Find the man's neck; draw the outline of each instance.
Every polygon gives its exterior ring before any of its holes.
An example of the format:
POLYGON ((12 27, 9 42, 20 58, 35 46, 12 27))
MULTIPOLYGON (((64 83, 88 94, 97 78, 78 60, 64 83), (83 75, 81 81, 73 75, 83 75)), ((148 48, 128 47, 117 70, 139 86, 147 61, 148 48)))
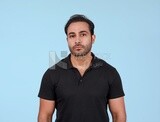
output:
POLYGON ((91 52, 86 55, 84 56, 77 57, 71 54, 71 60, 73 67, 78 68, 76 69, 82 68, 87 69, 91 64, 92 57, 91 52))

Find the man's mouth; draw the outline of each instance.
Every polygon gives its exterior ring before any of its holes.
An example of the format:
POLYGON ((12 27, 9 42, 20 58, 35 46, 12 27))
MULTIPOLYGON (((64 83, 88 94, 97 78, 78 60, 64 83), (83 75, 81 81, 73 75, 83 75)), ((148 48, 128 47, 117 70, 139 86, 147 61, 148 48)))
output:
POLYGON ((79 45, 72 47, 77 50, 80 50, 84 47, 82 45, 79 45))

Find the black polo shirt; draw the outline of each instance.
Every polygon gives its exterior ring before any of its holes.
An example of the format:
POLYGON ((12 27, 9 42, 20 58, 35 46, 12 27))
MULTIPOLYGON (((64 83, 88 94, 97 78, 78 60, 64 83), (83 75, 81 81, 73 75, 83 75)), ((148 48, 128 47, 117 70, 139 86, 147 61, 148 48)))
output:
POLYGON ((107 110, 107 104, 109 99, 117 98, 123 96, 124 96, 124 94, 120 77, 116 69, 107 63, 105 61, 94 56, 93 52, 92 54, 93 58, 92 59, 92 64, 86 71, 83 76, 81 76, 78 70, 72 66, 70 59, 70 55, 64 59, 63 59, 58 63, 46 71, 42 79, 40 90, 38 96, 41 98, 49 100, 55 100, 56 104, 57 113, 56 114, 56 122, 109 122, 109 120, 107 110))

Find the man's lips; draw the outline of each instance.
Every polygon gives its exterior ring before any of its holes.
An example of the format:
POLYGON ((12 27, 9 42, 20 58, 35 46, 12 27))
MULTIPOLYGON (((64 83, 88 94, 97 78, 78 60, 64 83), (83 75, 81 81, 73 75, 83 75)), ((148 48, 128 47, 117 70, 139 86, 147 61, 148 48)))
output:
POLYGON ((83 48, 83 46, 74 46, 73 49, 79 50, 83 48))
POLYGON ((78 47, 78 49, 83 47, 81 46, 75 46, 76 50, 78 47))
POLYGON ((83 48, 77 47, 75 47, 74 50, 79 51, 83 48))

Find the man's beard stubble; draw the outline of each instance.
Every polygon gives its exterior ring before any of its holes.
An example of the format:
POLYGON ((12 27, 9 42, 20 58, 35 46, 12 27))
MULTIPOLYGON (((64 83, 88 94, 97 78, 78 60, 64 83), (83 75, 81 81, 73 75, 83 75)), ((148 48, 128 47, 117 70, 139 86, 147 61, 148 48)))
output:
MULTIPOLYGON (((73 55, 77 58, 82 58, 86 56, 91 50, 92 46, 92 42, 91 44, 85 46, 80 44, 76 44, 75 46, 71 47, 69 47, 69 49, 72 55, 73 55), (76 47, 76 46, 80 46, 81 47, 83 51, 82 52, 78 52, 74 51, 76 47)), ((80 51, 81 51, 81 50, 80 49, 80 51)))

